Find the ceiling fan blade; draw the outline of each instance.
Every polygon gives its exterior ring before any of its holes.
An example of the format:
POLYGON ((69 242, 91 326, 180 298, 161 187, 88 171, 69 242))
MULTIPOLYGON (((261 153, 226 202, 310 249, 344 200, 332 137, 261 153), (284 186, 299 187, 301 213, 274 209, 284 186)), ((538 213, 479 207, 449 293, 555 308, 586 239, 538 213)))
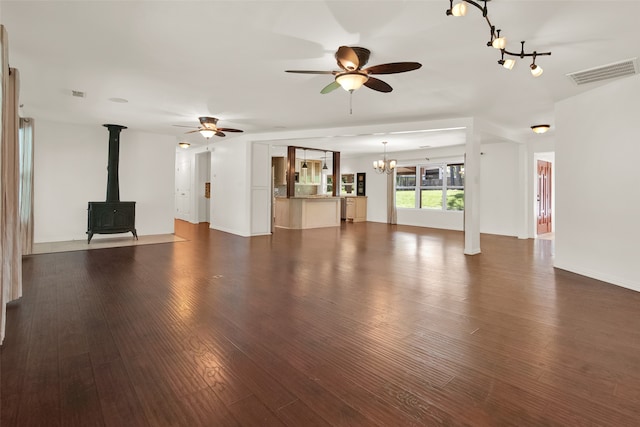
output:
POLYGON ((215 135, 220 137, 224 137, 226 136, 223 132, 217 131, 215 134, 215 135))
POLYGON ((351 71, 355 70, 359 68, 360 62, 359 58, 356 52, 353 48, 345 46, 341 46, 338 50, 335 55, 336 60, 339 67, 347 71, 351 71))
POLYGON ((178 125, 173 125, 171 126, 177 127, 181 127, 194 129, 196 127, 192 126, 178 125))
POLYGON ((322 71, 304 70, 285 70, 285 72, 291 73, 310 74, 336 74, 336 72, 334 71, 322 71))
POLYGON ((370 67, 365 70, 363 70, 370 74, 390 74, 406 72, 414 70, 421 68, 422 64, 415 62, 399 62, 393 63, 381 64, 370 67))
POLYGON ((185 132, 185 134, 189 134, 198 132, 201 130, 199 129, 195 130, 194 130, 187 132, 185 132))
POLYGON ((336 89, 340 87, 340 84, 337 82, 335 81, 331 83, 323 88, 320 93, 322 94, 326 94, 331 92, 336 89))
POLYGON ((383 92, 387 93, 392 91, 393 90, 391 86, 385 82, 379 79, 373 77, 369 77, 369 79, 363 84, 366 86, 371 89, 381 92, 383 92))
POLYGON ((230 128, 218 128, 218 131, 231 132, 243 132, 243 130, 236 129, 230 128))
POLYGON ((355 52, 359 60, 359 68, 361 68, 365 66, 368 61, 370 56, 370 52, 368 49, 361 47, 355 47, 355 46, 351 48, 355 51, 355 52))

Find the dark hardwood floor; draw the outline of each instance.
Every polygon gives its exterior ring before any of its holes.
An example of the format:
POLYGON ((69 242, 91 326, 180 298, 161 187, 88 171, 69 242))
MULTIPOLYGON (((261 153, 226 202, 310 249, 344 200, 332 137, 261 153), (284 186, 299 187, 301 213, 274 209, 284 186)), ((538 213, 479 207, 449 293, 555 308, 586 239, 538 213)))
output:
POLYGON ((341 228, 298 231, 278 230, 271 236, 244 238, 177 221, 175 233, 191 240, 185 242, 29 256, 24 259, 24 298, 8 304, 6 340, 1 349, 1 426, 278 426, 437 426, 442 425, 513 426, 640 426, 640 293, 552 268, 553 242, 482 235, 482 255, 463 256, 463 235, 458 232, 372 223, 343 224, 341 228))

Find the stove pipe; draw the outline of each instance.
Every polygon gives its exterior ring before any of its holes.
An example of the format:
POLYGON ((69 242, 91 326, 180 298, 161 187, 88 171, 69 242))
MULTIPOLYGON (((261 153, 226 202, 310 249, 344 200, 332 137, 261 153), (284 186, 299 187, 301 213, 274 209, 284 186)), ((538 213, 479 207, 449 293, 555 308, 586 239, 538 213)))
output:
POLYGON ((120 201, 119 188, 119 136, 122 129, 127 129, 127 127, 113 124, 104 124, 103 126, 107 127, 109 131, 109 138, 108 173, 106 199, 107 202, 115 202, 120 201))

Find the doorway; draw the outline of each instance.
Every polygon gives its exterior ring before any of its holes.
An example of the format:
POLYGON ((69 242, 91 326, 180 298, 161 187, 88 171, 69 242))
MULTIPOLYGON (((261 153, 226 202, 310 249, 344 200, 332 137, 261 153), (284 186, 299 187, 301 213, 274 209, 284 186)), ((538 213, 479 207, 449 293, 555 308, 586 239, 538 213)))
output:
POLYGON ((552 163, 544 160, 537 160, 537 182, 536 205, 536 219, 537 223, 536 228, 536 232, 538 235, 550 233, 553 231, 552 217, 552 163))

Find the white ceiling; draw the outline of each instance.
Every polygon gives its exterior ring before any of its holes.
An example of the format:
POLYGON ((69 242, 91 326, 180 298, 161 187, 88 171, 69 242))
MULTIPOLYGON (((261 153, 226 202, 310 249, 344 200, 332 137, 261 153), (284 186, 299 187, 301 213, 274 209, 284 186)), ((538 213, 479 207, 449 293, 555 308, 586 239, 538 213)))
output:
MULTIPOLYGON (((465 18, 446 17, 447 0, 413 1, 133 1, 1 1, 0 18, 8 30, 10 66, 20 69, 22 114, 33 118, 84 124, 118 123, 138 130, 184 137, 185 129, 174 125, 197 127, 199 115, 219 117, 219 126, 244 129, 246 133, 282 132, 286 130, 330 128, 472 116, 514 136, 527 137, 531 124, 554 123, 554 103, 605 83, 575 86, 565 74, 640 56, 640 1, 554 1, 496 0, 489 2, 489 17, 508 39, 507 50, 520 51, 520 40, 526 40, 526 50, 552 51, 552 56, 540 57, 536 62, 546 70, 540 78, 533 78, 529 71, 530 57, 519 61, 511 72, 498 66, 499 52, 486 46, 490 32, 479 11, 471 7, 465 18), (404 61, 422 62, 422 68, 408 73, 379 76, 395 89, 386 95, 364 87, 353 94, 353 114, 349 114, 349 93, 339 90, 323 96, 318 92, 333 79, 330 75, 285 74, 285 69, 337 70, 333 54, 340 45, 358 45, 372 50, 368 65, 404 61), (86 98, 71 97, 71 90, 86 91, 86 98), (127 103, 110 102, 110 98, 125 98, 127 103)), ((410 134, 391 151, 458 143, 461 132, 449 131, 444 135, 435 132, 410 134)), ((325 140, 321 148, 348 151, 359 145, 346 146, 344 137, 325 140)), ((197 133, 191 142, 205 142, 197 133)), ((383 148, 376 140, 374 153, 383 148)))

